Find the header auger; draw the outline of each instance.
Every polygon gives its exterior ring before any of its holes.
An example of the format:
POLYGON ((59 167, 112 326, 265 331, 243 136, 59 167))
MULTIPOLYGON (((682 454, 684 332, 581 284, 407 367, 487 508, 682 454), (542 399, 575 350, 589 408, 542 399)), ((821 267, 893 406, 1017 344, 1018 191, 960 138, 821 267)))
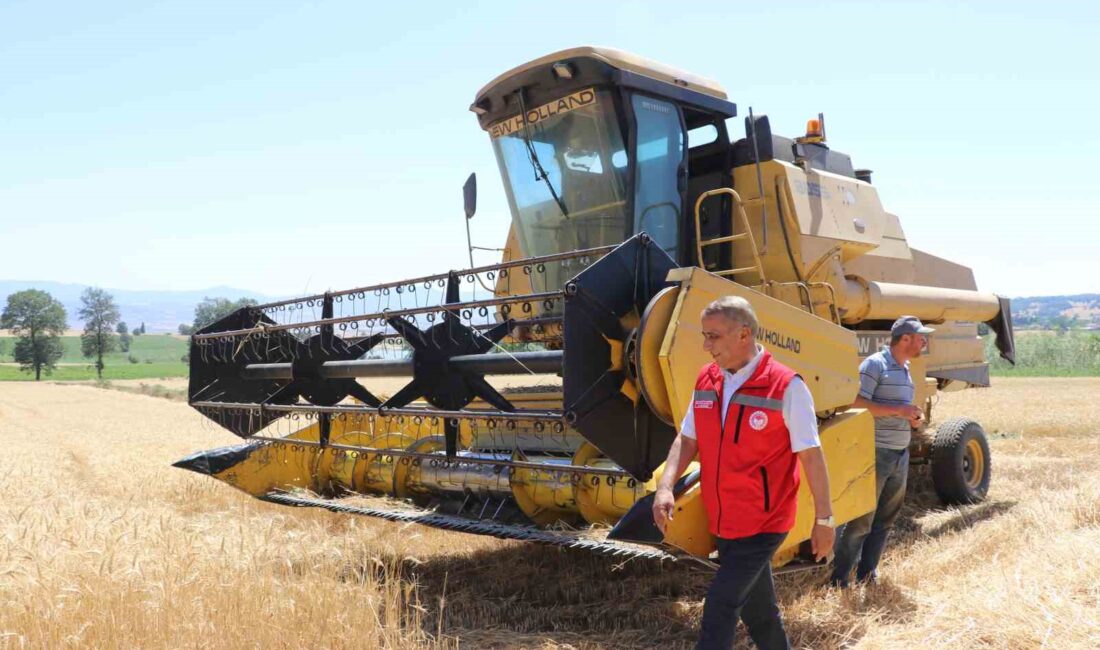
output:
MULTIPOLYGON (((857 393, 859 358, 875 350, 889 321, 908 312, 938 326, 928 353, 910 368, 926 411, 935 392, 989 383, 976 324, 989 323, 1006 358, 1014 352, 1006 300, 976 290, 969 269, 908 247, 897 217, 884 211, 866 170, 853 170, 849 157, 827 148, 822 122, 802 139, 775 137, 765 116, 750 116, 745 138, 731 142, 726 124, 737 112, 717 83, 615 50, 580 48, 549 55, 503 74, 479 92, 471 108, 494 143, 514 221, 501 263, 243 308, 192 336, 189 402, 203 415, 246 440, 244 444, 195 454, 175 464, 223 480, 259 498, 289 505, 309 505, 450 529, 638 557, 707 557, 713 548, 692 470, 677 486, 678 514, 664 538, 654 529, 647 502, 704 361, 698 319, 703 306, 721 295, 740 295, 752 303, 760 319, 759 342, 803 377, 814 398, 832 484, 836 520, 841 523, 871 510, 875 498, 873 424, 869 413, 848 408, 857 393)), ((941 436, 915 435, 914 459, 932 463, 936 489, 948 501, 979 501, 988 487, 990 462, 980 425, 951 421, 941 436)), ((797 559, 810 530, 812 509, 799 507, 799 519, 775 559, 781 565, 797 559)), ((474 214, 468 183, 466 217, 474 214)))

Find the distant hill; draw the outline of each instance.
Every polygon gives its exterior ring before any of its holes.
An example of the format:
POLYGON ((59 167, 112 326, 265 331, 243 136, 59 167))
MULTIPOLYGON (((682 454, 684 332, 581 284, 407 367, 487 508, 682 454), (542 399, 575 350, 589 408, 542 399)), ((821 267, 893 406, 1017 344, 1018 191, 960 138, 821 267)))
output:
MULTIPOLYGON (((114 298, 120 309, 122 319, 131 329, 144 322, 149 333, 176 332, 179 324, 192 322, 196 305, 205 297, 223 297, 235 300, 242 297, 249 297, 261 302, 271 301, 277 298, 249 290, 221 286, 193 291, 140 291, 105 288, 114 298)), ((80 329, 84 326, 77 316, 80 305, 80 296, 88 285, 72 283, 0 280, 0 309, 6 304, 7 296, 15 292, 31 288, 46 291, 63 304, 67 313, 70 328, 80 329)))
POLYGON ((1014 326, 1020 328, 1029 328, 1048 329, 1062 326, 1078 328, 1100 329, 1100 293, 1070 295, 1022 297, 1011 299, 1014 326))

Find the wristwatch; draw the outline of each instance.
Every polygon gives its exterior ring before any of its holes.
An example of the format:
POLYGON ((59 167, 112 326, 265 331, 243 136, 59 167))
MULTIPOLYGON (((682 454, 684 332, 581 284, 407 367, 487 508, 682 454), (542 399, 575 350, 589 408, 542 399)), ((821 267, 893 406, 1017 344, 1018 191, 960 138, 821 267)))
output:
POLYGON ((831 528, 835 528, 835 521, 834 516, 830 515, 829 517, 825 518, 818 518, 814 520, 817 525, 826 526, 831 528))

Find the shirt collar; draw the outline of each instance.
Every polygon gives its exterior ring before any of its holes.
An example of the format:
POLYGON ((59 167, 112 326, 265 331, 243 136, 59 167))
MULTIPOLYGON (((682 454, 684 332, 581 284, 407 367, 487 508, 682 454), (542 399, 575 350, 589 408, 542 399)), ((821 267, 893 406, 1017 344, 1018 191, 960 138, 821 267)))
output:
POLYGON ((763 355, 763 348, 758 343, 756 346, 757 351, 754 357, 743 367, 735 373, 723 368, 723 372, 727 380, 736 380, 743 379, 747 380, 755 371, 763 355))
POLYGON ((900 367, 909 368, 909 362, 907 361, 903 364, 898 364, 896 360, 893 356, 890 348, 888 345, 883 347, 883 355, 888 364, 893 366, 900 367))

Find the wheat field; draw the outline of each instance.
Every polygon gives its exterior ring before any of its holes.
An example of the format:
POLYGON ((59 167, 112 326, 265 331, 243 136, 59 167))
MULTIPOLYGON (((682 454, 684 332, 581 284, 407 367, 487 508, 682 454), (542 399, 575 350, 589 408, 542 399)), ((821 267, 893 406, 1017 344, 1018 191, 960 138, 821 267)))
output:
MULTIPOLYGON (((258 502, 209 478, 168 467, 191 451, 235 442, 234 436, 203 423, 199 415, 180 402, 83 385, 0 383, 0 648, 338 648, 525 647, 534 648, 691 647, 709 574, 685 563, 623 562, 582 553, 258 502)), ((994 388, 941 395, 935 419, 965 414, 981 421, 992 437, 994 480, 988 501, 959 509, 939 506, 918 469, 909 499, 884 561, 880 584, 841 592, 823 587, 823 573, 807 572, 778 578, 780 602, 794 647, 1100 648, 1100 378, 995 380, 994 388)))

